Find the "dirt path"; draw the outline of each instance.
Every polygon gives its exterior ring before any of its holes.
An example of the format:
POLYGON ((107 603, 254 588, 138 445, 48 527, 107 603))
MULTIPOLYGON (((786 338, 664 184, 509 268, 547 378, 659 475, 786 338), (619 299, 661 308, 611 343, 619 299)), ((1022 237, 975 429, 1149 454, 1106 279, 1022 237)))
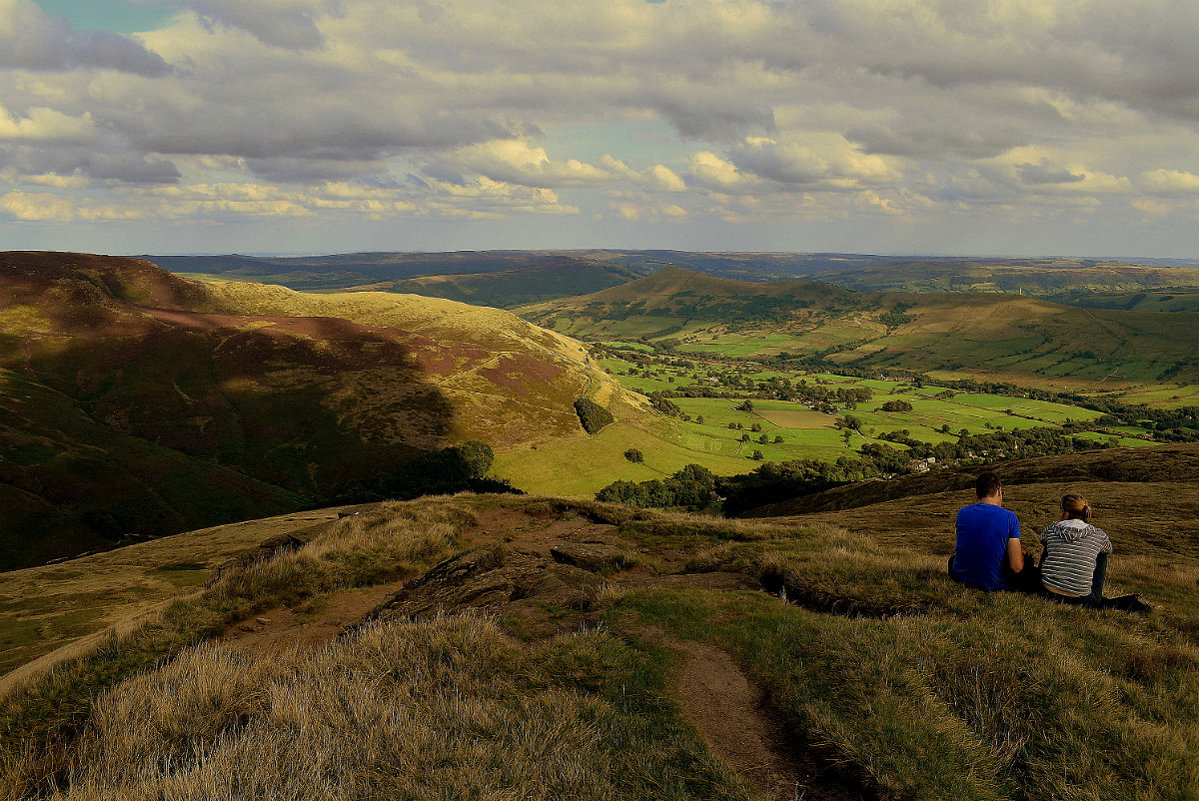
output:
POLYGON ((777 720, 764 708, 762 692, 753 686, 730 656, 722 650, 696 642, 665 640, 666 644, 681 657, 682 665, 675 691, 685 718, 696 727, 713 752, 756 790, 761 797, 773 801, 856 801, 865 797, 834 776, 828 775, 810 752, 796 744, 777 720))
POLYGON ((348 628, 359 623, 378 605, 401 589, 406 581, 399 581, 342 591, 319 599, 311 610, 303 610, 299 613, 285 606, 277 607, 230 627, 218 640, 259 653, 276 653, 295 647, 317 649, 334 640, 348 628))

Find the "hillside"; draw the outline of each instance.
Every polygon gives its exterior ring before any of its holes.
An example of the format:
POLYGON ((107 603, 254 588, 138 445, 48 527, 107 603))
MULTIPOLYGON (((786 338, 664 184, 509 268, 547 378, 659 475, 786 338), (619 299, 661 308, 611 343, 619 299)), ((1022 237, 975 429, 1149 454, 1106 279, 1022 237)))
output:
POLYGON ((172 272, 190 276, 281 285, 300 291, 320 292, 375 290, 448 298, 477 305, 505 307, 557 297, 577 295, 620 284, 644 274, 606 260, 588 259, 570 252, 534 251, 486 251, 446 253, 369 253, 308 257, 191 256, 148 256, 144 258, 172 272))
MULTIPOLYGON (((425 276, 346 287, 356 291, 365 290, 385 291, 451 299, 474 305, 508 308, 549 299, 593 292, 622 284, 635 279, 639 276, 619 266, 564 257, 537 258, 519 267, 478 274, 425 276)), ((292 285, 299 290, 303 286, 292 285)))
MULTIPOLYGON (((519 273, 551 258, 619 270, 636 277, 671 265, 716 277, 755 282, 803 279, 821 281, 857 291, 939 292, 948 291, 1002 292, 1032 295, 1090 306, 1090 297, 1102 298, 1111 293, 1139 293, 1199 286, 1199 261, 1172 259, 1104 259, 887 256, 833 253, 700 252, 660 250, 573 250, 565 251, 491 251, 440 253, 367 253, 296 257, 200 256, 155 256, 147 258, 174 272, 215 275, 280 284, 303 290, 337 289, 424 276, 471 276, 501 272, 511 275, 494 283, 520 282, 519 273)), ((589 291, 578 284, 572 292, 558 292, 560 297, 589 291)))
POLYGON ((1199 340, 1199 315, 1081 309, 1029 297, 990 293, 857 293, 816 282, 779 282, 768 284, 730 281, 672 267, 610 290, 528 306, 519 310, 527 319, 570 335, 595 340, 667 340, 681 352, 760 357, 776 356, 814 358, 842 367, 962 374, 1021 381, 1065 378, 1072 382, 1190 380, 1199 377, 1199 363, 1194 356, 1199 340))
MULTIPOLYGON (((1025 595, 980 593, 950 582, 943 573, 951 537, 944 518, 970 494, 959 489, 913 497, 926 511, 875 504, 833 521, 819 515, 742 522, 646 511, 590 502, 467 495, 296 516, 290 547, 217 573, 212 567, 262 538, 290 530, 285 518, 144 543, 137 558, 158 574, 186 574, 169 607, 169 590, 124 607, 135 618, 116 640, 82 643, 49 674, 50 657, 0 689, 0 792, 12 798, 236 797, 489 797, 781 801, 792 799, 1182 799, 1199 791, 1199 659, 1196 593, 1199 559, 1189 535, 1177 536, 1175 512, 1199 498, 1194 472, 1173 475, 1169 504, 1159 506, 1165 484, 1079 476, 1067 485, 1087 491, 1116 542, 1108 593, 1139 592, 1155 608, 1147 617, 1059 606, 1025 595), (1136 532, 1117 523, 1138 508, 1168 515, 1136 532)), ((1038 529, 1061 485, 1010 481, 1005 496, 1029 526, 1038 529)), ((79 604, 98 589, 84 583, 95 557, 86 557, 55 603, 79 604)), ((35 618, 52 600, 35 591, 13 619, 35 618)), ((55 565, 23 571, 23 587, 46 587, 55 565)))
POLYGON ((446 301, 383 293, 313 296, 255 284, 204 284, 176 277, 145 261, 74 254, 9 253, 0 256, 0 496, 7 512, 0 521, 0 568, 30 564, 111 544, 130 534, 155 535, 293 509, 332 498, 343 487, 394 469, 422 452, 473 439, 510 449, 582 434, 572 402, 583 394, 636 416, 637 401, 590 364, 583 346, 500 311, 446 301))

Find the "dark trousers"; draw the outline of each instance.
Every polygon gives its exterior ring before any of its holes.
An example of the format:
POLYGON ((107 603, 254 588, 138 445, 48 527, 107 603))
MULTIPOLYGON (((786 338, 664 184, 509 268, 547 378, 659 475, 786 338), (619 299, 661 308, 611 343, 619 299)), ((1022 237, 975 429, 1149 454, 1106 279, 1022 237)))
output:
MULTIPOLYGON (((1039 568, 1035 564, 1030 554, 1025 551, 1024 568, 1018 573, 1012 571, 1005 557, 1003 571, 1006 578, 1006 590, 1019 592, 1036 593, 1042 590, 1039 568)), ((948 576, 957 582, 967 583, 963 577, 954 569, 954 556, 950 556, 947 565, 948 576)))

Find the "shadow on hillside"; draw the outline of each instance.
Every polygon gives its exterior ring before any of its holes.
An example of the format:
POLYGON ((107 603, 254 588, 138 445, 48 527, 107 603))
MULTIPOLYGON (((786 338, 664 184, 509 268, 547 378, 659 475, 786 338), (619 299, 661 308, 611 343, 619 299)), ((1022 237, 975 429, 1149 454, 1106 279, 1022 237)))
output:
POLYGON ((135 308, 132 313, 110 317, 102 328, 66 328, 63 339, 31 341, 23 354, 0 363, 14 371, 0 390, 5 413, 0 421, 0 497, 11 502, 0 522, 0 569, 12 569, 148 536, 158 536, 237 520, 279 514, 331 500, 340 486, 392 470, 424 452, 446 445, 454 408, 440 390, 427 379, 401 332, 327 318, 257 318, 135 308))

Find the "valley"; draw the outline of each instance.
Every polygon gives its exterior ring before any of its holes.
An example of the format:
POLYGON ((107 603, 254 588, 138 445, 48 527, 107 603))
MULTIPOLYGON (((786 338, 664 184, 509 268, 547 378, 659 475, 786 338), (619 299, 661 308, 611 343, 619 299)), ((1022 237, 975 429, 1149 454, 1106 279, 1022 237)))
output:
POLYGON ((734 799, 738 801, 1048 797, 1174 799, 1199 783, 1195 713, 1199 672, 1195 511, 1199 506, 1199 380, 1191 312, 1085 309, 1016 294, 858 291, 815 281, 744 282, 641 261, 609 271, 594 251, 588 263, 466 253, 455 276, 417 274, 425 256, 412 256, 402 277, 310 274, 305 293, 269 281, 185 280, 145 261, 74 254, 0 254, 0 500, 4 501, 0 639, 0 795, 23 799, 253 795, 422 797, 429 787, 454 787, 461 797, 734 799), (1032 553, 1063 492, 1084 492, 1115 544, 1107 594, 1138 593, 1152 610, 1143 615, 1056 606, 1034 596, 977 593, 945 577, 955 510, 970 499, 978 470, 996 468, 1032 553), (502 298, 512 311, 459 301, 502 298))

